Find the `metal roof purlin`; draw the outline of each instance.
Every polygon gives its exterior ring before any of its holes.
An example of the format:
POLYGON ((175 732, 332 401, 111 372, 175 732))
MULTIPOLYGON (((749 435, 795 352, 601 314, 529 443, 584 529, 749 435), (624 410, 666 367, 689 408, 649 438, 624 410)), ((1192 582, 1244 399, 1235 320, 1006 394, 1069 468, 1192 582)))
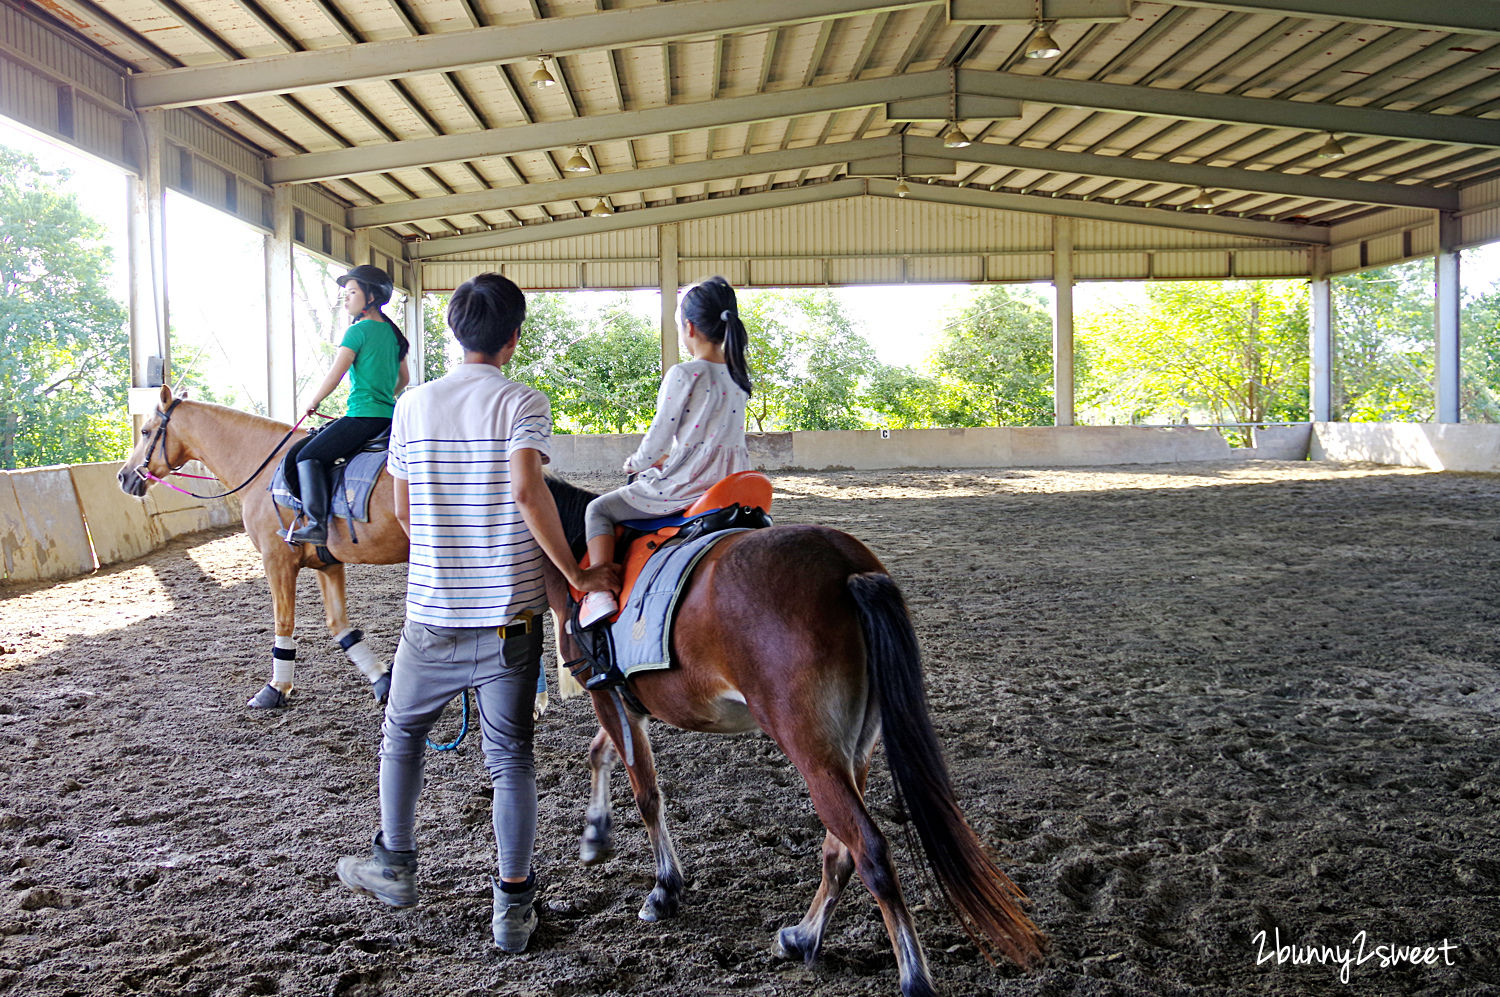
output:
POLYGON ((1409 29, 1475 34, 1500 34, 1500 19, 1493 0, 1475 0, 1446 4, 1413 3, 1408 0, 1362 0, 1357 4, 1342 0, 1169 0, 1176 5, 1334 21, 1351 21, 1409 29))
POLYGON ((137 108, 191 106, 370 81, 392 79, 531 59, 541 54, 562 55, 835 18, 933 5, 938 0, 894 0, 884 3, 867 0, 679 0, 675 3, 428 35, 141 74, 129 80, 132 101, 137 108))

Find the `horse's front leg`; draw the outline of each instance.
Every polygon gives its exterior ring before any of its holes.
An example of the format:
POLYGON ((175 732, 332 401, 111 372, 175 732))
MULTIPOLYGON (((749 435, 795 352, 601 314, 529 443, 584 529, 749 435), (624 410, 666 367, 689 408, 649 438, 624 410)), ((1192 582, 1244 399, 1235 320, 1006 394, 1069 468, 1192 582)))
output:
POLYGON ((586 824, 580 844, 580 859, 584 865, 598 864, 614 854, 612 834, 612 807, 610 792, 612 769, 618 756, 605 729, 601 727, 590 744, 589 757, 591 780, 590 795, 586 816, 586 824))
POLYGON ((293 688, 297 647, 295 636, 295 606, 297 563, 278 541, 263 545, 263 568, 272 598, 275 634, 272 651, 272 673, 269 681, 245 704, 251 709, 272 709, 284 707, 293 688))
POLYGON ((319 569, 317 574, 328 630, 349 659, 370 682, 372 693, 377 703, 383 706, 389 693, 390 679, 388 666, 377 659, 364 640, 363 632, 351 626, 347 617, 345 574, 344 564, 339 563, 319 569))
POLYGON ((673 917, 678 913, 684 878, 665 820, 651 748, 643 718, 626 713, 628 726, 622 724, 618 701, 609 692, 593 692, 592 696, 596 713, 609 736, 619 757, 625 759, 635 802, 644 822, 655 861, 656 882, 638 914, 642 920, 653 922, 673 917), (630 738, 627 748, 626 729, 630 738))

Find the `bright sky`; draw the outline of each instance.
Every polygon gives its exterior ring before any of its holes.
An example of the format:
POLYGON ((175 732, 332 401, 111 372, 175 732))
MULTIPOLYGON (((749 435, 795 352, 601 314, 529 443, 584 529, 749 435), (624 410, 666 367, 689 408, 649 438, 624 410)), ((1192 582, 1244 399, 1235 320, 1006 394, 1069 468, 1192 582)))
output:
MULTIPOLYGON (((237 284, 252 292, 262 264, 260 236, 246 225, 186 197, 168 195, 169 294, 173 324, 180 332, 196 328, 215 333, 211 338, 222 344, 263 342, 264 308, 229 292, 237 284)), ((905 285, 840 288, 835 292, 884 363, 918 367, 935 347, 946 319, 973 298, 979 288, 967 285, 905 285)), ((125 296, 126 200, 124 175, 118 169, 58 144, 0 117, 0 142, 33 154, 49 169, 68 168, 75 174, 69 186, 89 213, 106 224, 114 236, 116 267, 114 286, 122 301, 125 296)), ((1464 254, 1461 272, 1465 287, 1485 287, 1500 282, 1500 242, 1464 254)), ((1075 310, 1080 311, 1139 296, 1144 285, 1137 283, 1081 283, 1075 287, 1075 310)), ((231 345, 216 345, 210 367, 234 381, 247 370, 263 370, 263 348, 258 358, 231 345)), ((1050 284, 1033 285, 1050 298, 1050 284)))

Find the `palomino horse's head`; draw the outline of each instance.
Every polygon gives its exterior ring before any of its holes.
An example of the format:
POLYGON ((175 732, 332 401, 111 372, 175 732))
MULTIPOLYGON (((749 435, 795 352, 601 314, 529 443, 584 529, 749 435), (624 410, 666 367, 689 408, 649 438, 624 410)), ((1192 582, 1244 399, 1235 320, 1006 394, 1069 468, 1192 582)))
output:
POLYGON ((172 413, 185 396, 174 396, 170 387, 163 384, 158 408, 143 425, 136 446, 116 476, 124 493, 138 497, 143 496, 150 484, 150 476, 164 478, 194 456, 187 451, 180 435, 168 432, 172 413))

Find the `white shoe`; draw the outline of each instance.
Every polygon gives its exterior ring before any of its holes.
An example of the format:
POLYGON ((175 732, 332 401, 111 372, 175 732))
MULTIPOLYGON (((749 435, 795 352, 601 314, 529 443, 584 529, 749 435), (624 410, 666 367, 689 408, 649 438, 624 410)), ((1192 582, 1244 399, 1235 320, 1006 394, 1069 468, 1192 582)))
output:
POLYGON ((586 594, 580 606, 579 619, 580 628, 587 628, 618 613, 618 604, 613 594, 607 591, 594 591, 586 594))

